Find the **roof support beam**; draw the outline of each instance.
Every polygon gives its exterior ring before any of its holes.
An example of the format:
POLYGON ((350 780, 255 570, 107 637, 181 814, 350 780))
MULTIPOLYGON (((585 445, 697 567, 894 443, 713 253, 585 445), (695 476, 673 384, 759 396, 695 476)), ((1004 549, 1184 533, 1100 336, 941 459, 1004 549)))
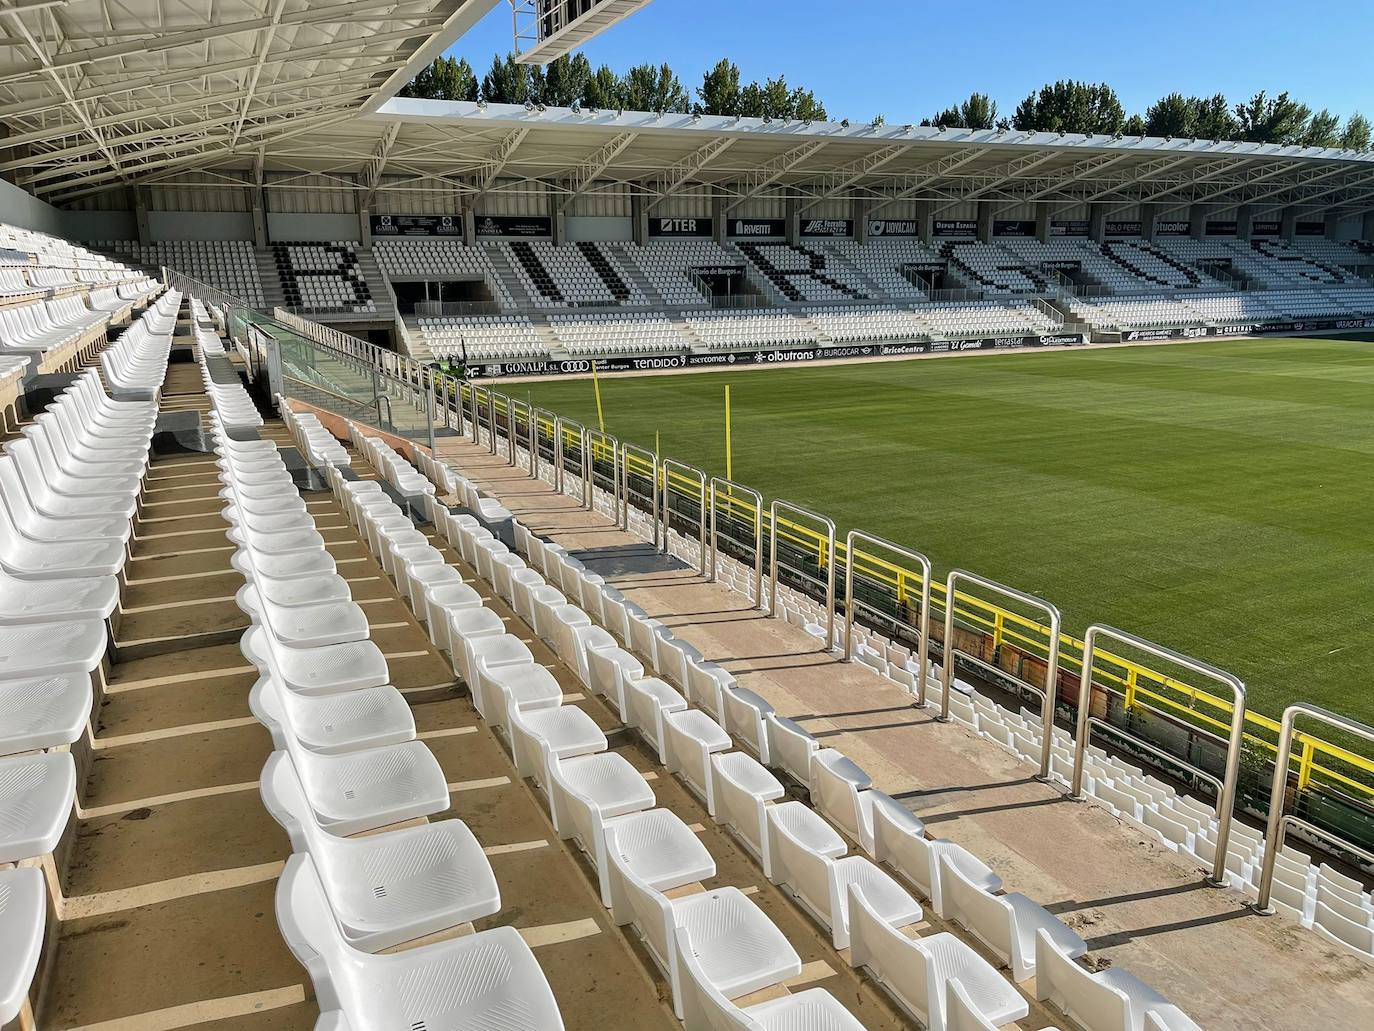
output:
POLYGON ((379 141, 363 175, 363 183, 366 191, 360 209, 370 210, 372 201, 385 169, 389 155, 399 133, 401 126, 400 121, 394 121, 388 127, 379 141))
POLYGON ((744 191, 725 207, 726 216, 746 200, 755 196, 820 150, 829 141, 821 139, 808 141, 783 153, 745 176, 744 191))
POLYGON ((588 189, 592 184, 629 145, 638 137, 638 133, 629 132, 618 134, 601 147, 579 166, 577 175, 573 181, 573 187, 563 200, 559 208, 560 212, 566 212, 574 200, 588 189))
MULTIPOLYGON (((105 98, 142 89, 160 89, 174 85, 197 81, 212 75, 228 74, 253 67, 258 58, 249 57, 241 59, 159 73, 132 80, 116 78, 96 80, 86 77, 95 84, 71 91, 77 101, 105 98)), ((326 43, 298 49, 284 50, 267 58, 263 65, 269 66, 338 54, 338 43, 326 43)), ((0 118, 9 119, 32 115, 64 106, 62 101, 44 98, 0 106, 0 118)), ((369 35, 367 44, 381 44, 408 38, 414 34, 412 30, 369 35)), ((389 58, 395 56, 389 48, 375 51, 361 51, 351 56, 361 62, 376 58, 389 58)), ((372 71, 383 71, 383 67, 368 67, 372 71)))
POLYGON ((530 131, 529 126, 520 126, 502 138, 485 163, 485 168, 479 187, 479 195, 484 195, 489 192, 499 176, 530 131))
POLYGON ((63 97, 66 104, 75 114, 94 143, 106 157, 112 170, 123 178, 119 161, 100 130, 96 129, 84 107, 76 101, 67 83, 59 71, 55 68, 43 47, 32 34, 20 15, 21 11, 14 6, 14 0, 5 0, 5 6, 0 8, 0 14, 11 16, 18 32, 24 39, 36 57, 44 75, 51 79, 63 97))
POLYGON ((925 165, 914 176, 906 178, 905 183, 898 193, 877 203, 869 212, 870 217, 901 201, 912 198, 954 170, 967 164, 985 153, 981 147, 970 147, 957 150, 946 156, 925 165))
MULTIPOLYGON (((51 58, 49 63, 56 68, 80 67, 98 61, 145 55, 273 27, 271 15, 201 27, 183 31, 149 30, 149 38, 86 48, 72 49, 51 58)), ((380 21, 399 20, 416 23, 406 34, 412 37, 437 21, 431 13, 409 17, 377 13, 397 6, 396 0, 358 0, 354 2, 333 4, 327 7, 312 6, 284 14, 279 21, 283 26, 367 24, 380 21)), ((41 65, 34 65, 0 76, 0 83, 23 79, 41 69, 41 65)), ((9 13, 20 14, 10 6, 9 13)))
POLYGON ((905 144, 894 144, 883 147, 837 171, 820 177, 816 181, 822 185, 823 192, 799 209, 799 214, 803 214, 815 207, 841 194, 870 174, 908 151, 910 147, 905 144))
POLYGON ((665 200, 681 191, 685 187, 709 164, 731 147, 738 137, 717 137, 710 140, 685 158, 671 166, 659 180, 659 195, 650 201, 647 210, 651 211, 665 200))
POLYGON ((966 201, 975 199, 1000 188, 1007 183, 1015 181, 1021 174, 1061 156, 1058 151, 1037 155, 1025 155, 1008 162, 989 173, 984 173, 987 181, 982 185, 964 193, 959 200, 945 204, 933 211, 931 215, 937 215, 948 209, 966 201))

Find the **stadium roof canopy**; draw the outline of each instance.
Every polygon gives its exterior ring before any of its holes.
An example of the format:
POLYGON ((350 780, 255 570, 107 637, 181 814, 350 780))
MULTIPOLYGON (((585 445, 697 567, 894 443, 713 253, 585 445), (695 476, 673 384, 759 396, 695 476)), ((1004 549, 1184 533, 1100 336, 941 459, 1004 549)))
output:
MULTIPOLYGON (((999 204, 1100 202, 1116 208, 1150 202, 1161 214, 1202 202, 1223 210, 1244 204, 1351 213, 1374 209, 1374 156, 1345 151, 1220 141, 938 129, 913 126, 780 121, 656 113, 527 108, 391 98, 410 77, 501 0, 0 0, 0 134, 0 172, 54 203, 113 188, 188 180, 186 173, 210 173, 210 184, 288 186, 300 175, 336 176, 336 186, 365 192, 443 189, 474 197, 495 192, 555 192, 567 205, 591 189, 642 195, 648 203, 708 184, 731 206, 757 198, 796 198, 804 209, 834 198, 867 199, 873 211, 897 200, 927 200, 938 210, 977 198, 999 204)), ((640 2, 607 3, 623 16, 640 2)))
POLYGON ((250 165, 262 147, 376 108, 501 0, 0 0, 0 171, 41 196, 79 184, 126 186, 164 169, 207 165, 226 157, 250 165))

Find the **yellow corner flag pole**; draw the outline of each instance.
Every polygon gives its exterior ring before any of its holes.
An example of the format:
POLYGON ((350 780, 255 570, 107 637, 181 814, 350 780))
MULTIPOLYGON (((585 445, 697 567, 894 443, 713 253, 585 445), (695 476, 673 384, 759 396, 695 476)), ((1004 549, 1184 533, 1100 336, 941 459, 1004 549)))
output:
POLYGON ((597 365, 594 358, 591 364, 597 410, 599 429, 603 434, 605 430, 601 395, 599 387, 599 379, 597 373, 597 365))
POLYGON ((733 481, 732 466, 731 408, 730 385, 726 384, 724 390, 725 416, 725 438, 726 478, 733 481))

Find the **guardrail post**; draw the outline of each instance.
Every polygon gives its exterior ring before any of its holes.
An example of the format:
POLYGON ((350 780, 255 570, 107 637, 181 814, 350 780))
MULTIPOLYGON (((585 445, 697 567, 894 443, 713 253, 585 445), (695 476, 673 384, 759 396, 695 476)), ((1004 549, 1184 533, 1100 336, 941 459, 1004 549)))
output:
POLYGON ((1025 687, 1042 694, 1041 726, 1042 740, 1039 779, 1045 780, 1049 778, 1053 738, 1053 721, 1059 674, 1059 658, 1062 620, 1058 608, 1045 600, 961 569, 950 571, 946 581, 945 616, 943 647, 943 684, 940 719, 947 722, 949 715, 949 702, 954 676, 954 663, 956 654, 954 617, 957 604, 957 583, 964 581, 1034 608, 1048 616, 1049 620, 1046 666, 1046 682, 1043 689, 1018 678, 1014 678, 1025 687))
POLYGON ((835 615, 835 551, 836 529, 834 521, 818 513, 786 501, 775 499, 770 506, 770 586, 769 616, 777 616, 778 576, 779 565, 778 554, 778 514, 781 509, 816 520, 824 525, 828 531, 825 540, 829 560, 826 564, 826 650, 830 651, 835 645, 834 621, 835 615))
MULTIPOLYGON (((1099 637, 1124 644, 1229 687, 1232 693, 1232 720, 1223 775, 1219 783, 1217 795, 1217 830, 1216 853, 1209 883, 1215 886, 1225 885, 1225 866, 1234 809, 1243 739, 1246 705, 1246 688, 1240 679, 1229 672, 1116 628, 1100 624, 1089 627, 1085 634, 1077 713, 1073 771, 1070 786, 1070 798, 1081 798, 1086 752, 1091 731, 1092 673, 1099 637)), ((1215 778, 1186 761, 1165 755, 1181 766, 1216 784, 1215 778)), ((1158 753, 1159 749, 1124 730, 1113 726, 1112 731, 1158 753)))
MULTIPOLYGON (((917 631, 919 639, 917 657, 919 669, 917 676, 917 704, 924 707, 926 699, 932 567, 929 559, 921 553, 905 548, 883 538, 852 529, 846 537, 846 572, 844 601, 845 615, 844 638, 844 661, 851 661, 853 654, 853 629, 855 618, 855 584, 856 546, 860 541, 881 547, 916 563, 921 569, 920 616, 917 631)), ((902 574, 898 573, 897 601, 902 602, 902 574)))

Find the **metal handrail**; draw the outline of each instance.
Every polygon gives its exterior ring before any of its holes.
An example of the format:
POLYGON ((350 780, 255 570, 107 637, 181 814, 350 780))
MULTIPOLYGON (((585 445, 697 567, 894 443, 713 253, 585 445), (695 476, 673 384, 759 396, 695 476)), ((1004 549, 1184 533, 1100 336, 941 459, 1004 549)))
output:
POLYGON ((754 571, 754 588, 750 599, 756 607, 762 605, 763 535, 762 523, 763 497, 758 491, 722 477, 711 477, 710 482, 710 558, 709 579, 714 582, 717 574, 718 546, 717 517, 717 502, 721 488, 725 488, 732 499, 736 492, 753 497, 755 554, 754 571))
MULTIPOLYGON (((1246 689, 1240 678, 1220 668, 1121 630, 1096 623, 1086 631, 1084 639, 1084 674, 1080 679, 1073 773, 1070 788, 1070 797, 1081 798, 1085 754, 1090 733, 1092 682, 1091 671, 1098 638, 1106 638, 1163 660, 1230 688, 1234 699, 1232 724, 1223 776, 1216 804, 1218 823, 1216 854, 1210 883, 1220 885, 1225 884, 1225 869, 1243 742, 1246 689)), ((1113 727, 1115 733, 1135 741, 1137 736, 1121 728, 1113 727)), ((1210 776, 1183 760, 1174 761, 1205 777, 1210 776)))
POLYGON ((663 487, 661 496, 663 529, 661 553, 668 554, 671 525, 671 511, 670 504, 672 495, 670 474, 673 469, 679 470, 680 474, 694 479, 698 484, 699 514, 699 572, 704 576, 707 570, 707 490, 708 476, 700 468, 665 457, 659 464, 659 471, 663 478, 663 487))
MULTIPOLYGON (((1299 716, 1306 716, 1332 727, 1374 743, 1374 727, 1309 703, 1296 703, 1287 707, 1284 712, 1269 806, 1265 845, 1261 868, 1256 906, 1261 912, 1272 913, 1271 896, 1276 856, 1281 849, 1289 826, 1296 826, 1323 839, 1346 849, 1373 865, 1374 854, 1348 841, 1285 812, 1288 772, 1296 721, 1299 716)), ((1219 834, 1218 853, 1220 861, 1224 861, 1219 834)))
POLYGON ((629 442, 622 442, 620 446, 620 473, 621 477, 618 494, 619 524, 622 529, 628 530, 630 504, 629 479, 630 459, 633 453, 643 461, 647 461, 652 489, 652 497, 650 510, 653 529, 652 543, 656 551, 659 545, 659 495, 660 485, 657 453, 629 442))
POLYGON ((770 591, 769 614, 775 617, 777 613, 778 571, 778 544, 779 510, 786 510, 796 515, 815 520, 826 527, 824 562, 827 571, 826 582, 826 651, 834 647, 836 525, 833 519, 799 505, 776 498, 770 506, 770 591))
POLYGON ((930 560, 923 554, 896 544, 884 538, 857 530, 852 530, 846 535, 845 552, 847 557, 844 602, 845 613, 844 660, 851 661, 853 654, 853 632, 855 608, 854 592, 856 543, 861 542, 884 548, 920 566, 922 583, 918 635, 918 660, 917 702, 924 707, 926 699, 932 568, 930 560))
POLYGON ((601 429, 588 428, 585 433, 585 467, 587 471, 587 499, 586 508, 591 512, 595 507, 595 448, 599 446, 610 451, 612 470, 611 480, 612 488, 610 492, 614 503, 620 478, 619 462, 620 458, 619 442, 617 438, 601 429))
POLYGON ((1050 642, 1045 685, 1041 688, 1015 677, 1023 687, 1042 695, 1042 746, 1039 777, 1043 780, 1049 777, 1052 751, 1054 707, 1059 676, 1059 646, 1062 618, 1058 608, 1046 600, 965 570, 954 569, 947 576, 943 652, 943 685, 940 720, 948 720, 950 694, 954 677, 954 664, 956 652, 954 633, 955 604, 958 582, 966 582, 1041 611, 1048 616, 1050 623, 1050 642))

